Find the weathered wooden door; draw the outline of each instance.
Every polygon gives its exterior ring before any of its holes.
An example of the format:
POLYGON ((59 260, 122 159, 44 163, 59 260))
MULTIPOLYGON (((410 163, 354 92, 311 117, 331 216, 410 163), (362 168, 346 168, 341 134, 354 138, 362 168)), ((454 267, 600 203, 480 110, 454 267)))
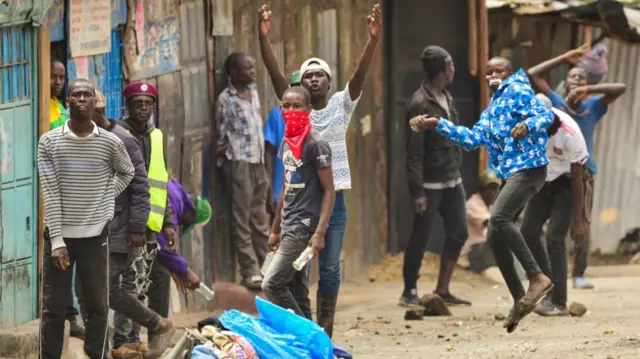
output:
POLYGON ((35 44, 36 40, 34 28, 27 25, 0 28, 0 134, 1 200, 0 257, 0 327, 19 325, 36 318, 37 278, 36 274, 37 258, 36 233, 37 229, 36 210, 37 185, 35 163, 37 131, 37 91, 35 78, 36 68, 35 44))

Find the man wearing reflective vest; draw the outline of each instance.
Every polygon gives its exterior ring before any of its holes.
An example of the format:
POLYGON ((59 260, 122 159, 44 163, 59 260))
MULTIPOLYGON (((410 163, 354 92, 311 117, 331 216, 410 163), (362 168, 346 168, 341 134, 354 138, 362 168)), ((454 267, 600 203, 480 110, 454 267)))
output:
MULTIPOLYGON (((151 210, 147 224, 147 251, 153 253, 157 248, 156 235, 162 231, 168 239, 170 250, 176 247, 176 235, 172 221, 172 211, 168 201, 167 188, 169 177, 166 165, 164 137, 162 131, 155 127, 152 116, 159 91, 152 85, 144 82, 138 82, 127 85, 123 91, 129 116, 119 123, 139 140, 149 178, 151 210)), ((170 277, 169 271, 156 261, 154 261, 148 278, 151 282, 147 292, 149 308, 166 319, 169 313, 170 277)), ((135 323, 128 337, 133 341, 139 341, 139 327, 135 323)), ((149 339, 150 346, 149 350, 153 351, 155 346, 163 346, 151 337, 149 339)), ((115 318, 116 326, 122 321, 115 318)))

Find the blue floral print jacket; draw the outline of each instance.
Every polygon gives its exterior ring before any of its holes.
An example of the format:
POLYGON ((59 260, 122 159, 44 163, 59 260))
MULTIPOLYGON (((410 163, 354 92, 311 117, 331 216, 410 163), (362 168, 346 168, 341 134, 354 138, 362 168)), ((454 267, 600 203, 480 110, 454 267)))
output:
POLYGON ((482 113, 480 119, 472 129, 461 126, 457 126, 445 119, 440 118, 436 130, 451 141, 465 150, 471 151, 483 144, 487 147, 491 164, 501 179, 505 180, 515 173, 525 170, 546 166, 549 161, 546 155, 546 148, 548 137, 546 130, 553 122, 553 114, 536 97, 525 72, 521 69, 505 80, 492 96, 488 107, 482 113), (528 127, 528 136, 516 141, 511 136, 510 132, 516 124, 523 122, 528 127))

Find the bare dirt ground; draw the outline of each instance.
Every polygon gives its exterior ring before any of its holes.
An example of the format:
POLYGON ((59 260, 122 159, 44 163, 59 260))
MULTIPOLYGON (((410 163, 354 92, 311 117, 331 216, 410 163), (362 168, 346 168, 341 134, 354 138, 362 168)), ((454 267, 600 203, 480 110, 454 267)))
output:
MULTIPOLYGON (((439 358, 494 359, 510 358, 577 359, 582 358, 615 359, 640 358, 640 265, 629 265, 589 267, 588 273, 597 289, 590 291, 569 290, 569 300, 585 304, 589 310, 584 317, 545 318, 532 314, 522 321, 516 332, 509 334, 502 328, 502 321, 495 318, 497 314, 506 315, 512 303, 505 285, 496 284, 481 276, 457 270, 452 287, 452 293, 473 302, 473 307, 452 307, 453 317, 426 317, 420 321, 404 321, 405 309, 396 305, 402 289, 400 257, 392 257, 384 260, 360 281, 344 283, 341 292, 334 336, 334 342, 351 352, 356 359, 377 358, 405 358, 426 359, 439 358)), ((434 289, 438 262, 428 255, 423 264, 419 286, 420 294, 428 293, 434 289)), ((176 327, 194 326, 198 320, 213 313, 190 313, 173 317, 176 327)), ((250 296, 230 292, 227 305, 235 303, 244 308, 250 296)), ((75 358, 83 358, 80 340, 71 339, 70 343, 75 358)), ((220 299, 225 300, 222 289, 220 299)), ((312 297, 316 288, 311 288, 312 297)))
MULTIPOLYGON (((640 358, 640 325, 638 321, 640 314, 640 266, 615 266, 593 267, 588 270, 597 289, 590 291, 569 290, 569 300, 583 303, 589 310, 584 317, 545 318, 532 314, 522 321, 516 332, 509 334, 502 328, 502 321, 495 318, 497 314, 506 315, 512 303, 505 286, 492 283, 481 277, 461 272, 455 277, 451 292, 473 302, 473 307, 452 307, 453 317, 426 317, 420 321, 404 321, 405 309, 396 305, 402 289, 402 283, 397 277, 396 258, 382 263, 383 270, 378 269, 371 275, 373 282, 346 285, 342 294, 334 343, 345 347, 357 358, 492 358, 563 358, 640 358)), ((423 273, 428 275, 418 284, 421 294, 431 292, 435 286, 434 265, 424 264, 423 273)))

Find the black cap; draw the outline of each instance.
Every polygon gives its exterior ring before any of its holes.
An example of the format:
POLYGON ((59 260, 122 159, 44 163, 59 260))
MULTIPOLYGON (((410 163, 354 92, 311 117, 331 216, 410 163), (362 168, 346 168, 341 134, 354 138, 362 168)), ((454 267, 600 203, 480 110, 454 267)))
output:
POLYGON ((422 53, 422 62, 424 70, 427 72, 427 76, 430 80, 440 73, 445 71, 446 65, 446 59, 450 57, 450 55, 444 48, 434 45, 430 45, 425 48, 422 53))

